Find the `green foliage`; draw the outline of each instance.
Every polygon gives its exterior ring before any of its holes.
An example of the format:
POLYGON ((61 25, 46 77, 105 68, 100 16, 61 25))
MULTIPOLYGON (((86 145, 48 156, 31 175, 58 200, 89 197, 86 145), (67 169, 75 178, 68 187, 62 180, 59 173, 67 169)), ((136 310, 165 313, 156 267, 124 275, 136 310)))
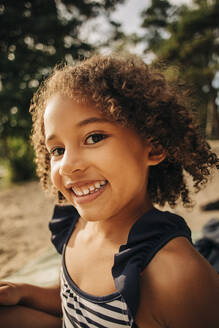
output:
POLYGON ((212 83, 219 68, 219 47, 218 43, 219 19, 219 4, 217 0, 198 0, 191 2, 190 7, 183 5, 175 6, 170 4, 169 0, 152 0, 152 5, 141 14, 143 19, 142 26, 146 31, 143 40, 148 42, 145 52, 152 50, 156 55, 158 60, 180 67, 181 76, 192 89, 200 100, 198 108, 201 126, 204 128, 208 137, 219 137, 219 116, 216 101, 218 90, 213 87, 212 83))
POLYGON ((33 150, 31 146, 26 141, 21 138, 8 137, 8 143, 9 155, 10 161, 8 161, 9 177, 11 182, 18 182, 22 181, 29 180, 35 177, 35 167, 33 159, 33 150))
POLYGON ((27 148, 21 148, 28 145, 31 126, 31 118, 28 110, 30 101, 34 92, 41 82, 49 73, 54 65, 61 62, 70 62, 87 56, 96 49, 94 45, 82 38, 80 32, 82 27, 89 21, 101 15, 111 23, 112 28, 112 32, 118 29, 110 20, 110 13, 118 3, 122 3, 124 0, 115 1, 115 0, 92 1, 82 0, 78 1, 66 0, 21 0, 17 1, 13 0, 0 0, 0 101, 1 105, 0 112, 0 139, 4 145, 7 144, 14 149, 14 145, 10 138, 18 138, 18 144, 22 139, 23 146, 19 145, 19 150, 16 154, 15 150, 8 149, 1 153, 1 157, 5 156, 11 163, 11 168, 16 171, 13 179, 27 178, 31 175, 32 167, 27 167, 26 159, 32 161, 29 150, 29 145, 27 148), (19 157, 21 150, 25 152, 19 157))

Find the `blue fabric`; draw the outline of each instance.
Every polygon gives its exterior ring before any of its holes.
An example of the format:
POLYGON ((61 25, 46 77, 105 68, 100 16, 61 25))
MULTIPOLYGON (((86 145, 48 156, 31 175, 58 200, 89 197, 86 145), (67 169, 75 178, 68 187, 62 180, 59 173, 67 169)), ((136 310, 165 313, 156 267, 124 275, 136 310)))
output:
POLYGON ((175 237, 183 236, 187 238, 191 241, 191 232, 185 221, 180 217, 169 212, 162 212, 156 209, 153 209, 144 215, 135 223, 130 231, 127 244, 120 247, 119 253, 115 255, 115 262, 112 271, 116 286, 125 299, 132 314, 135 318, 139 304, 139 291, 140 293, 139 278, 140 274, 158 251, 168 242, 175 237))
POLYGON ((201 239, 197 240, 195 244, 195 248, 207 259, 209 263, 213 266, 217 273, 219 273, 219 220, 214 218, 211 218, 204 226, 202 232, 203 232, 203 236, 201 239))
MULTIPOLYGON (((139 304, 140 285, 139 287, 140 278, 139 278, 141 273, 160 249, 172 239, 181 236, 185 236, 192 244, 191 237, 191 232, 184 219, 177 215, 169 212, 163 212, 156 209, 152 209, 138 219, 131 229, 128 236, 127 244, 120 246, 119 252, 115 254, 112 272, 116 287, 126 302, 133 318, 135 319, 139 304)), ((73 230, 79 216, 74 207, 70 206, 55 206, 54 214, 49 226, 52 233, 52 241, 59 253, 61 253, 66 242, 73 230)))
POLYGON ((49 228, 52 234, 51 239, 51 240, 58 252, 58 253, 62 254, 63 247, 71 232, 71 227, 73 228, 77 221, 79 217, 78 213, 74 207, 70 205, 60 206, 56 205, 53 214, 52 219, 49 223, 49 228))

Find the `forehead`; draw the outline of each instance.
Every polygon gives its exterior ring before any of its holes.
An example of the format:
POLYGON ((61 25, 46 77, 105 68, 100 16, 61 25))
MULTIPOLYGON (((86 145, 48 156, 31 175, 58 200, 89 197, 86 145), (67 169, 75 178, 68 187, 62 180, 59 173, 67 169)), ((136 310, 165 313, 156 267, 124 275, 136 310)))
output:
POLYGON ((77 101, 70 98, 64 95, 61 95, 57 94, 53 96, 47 101, 47 103, 44 114, 44 121, 48 121, 46 120, 57 117, 63 120, 67 117, 70 119, 71 118, 76 119, 74 120, 80 119, 80 120, 90 116, 102 117, 103 116, 101 112, 92 104, 82 104, 77 101))
POLYGON ((47 103, 44 115, 44 122, 45 134, 46 140, 50 140, 52 136, 61 136, 72 135, 73 130, 75 131, 93 123, 100 123, 102 128, 103 127, 107 129, 108 133, 112 133, 123 139, 129 137, 135 139, 141 139, 137 132, 132 128, 123 126, 118 122, 109 119, 104 115, 92 104, 81 104, 70 98, 66 96, 56 95, 51 97, 47 103))
POLYGON ((53 138, 50 136, 61 136, 72 135, 73 130, 75 132, 92 123, 101 123, 102 126, 107 126, 113 129, 121 130, 121 126, 117 123, 107 118, 92 104, 82 104, 66 96, 56 94, 48 100, 46 108, 44 114, 44 131, 46 140, 50 140, 53 138))

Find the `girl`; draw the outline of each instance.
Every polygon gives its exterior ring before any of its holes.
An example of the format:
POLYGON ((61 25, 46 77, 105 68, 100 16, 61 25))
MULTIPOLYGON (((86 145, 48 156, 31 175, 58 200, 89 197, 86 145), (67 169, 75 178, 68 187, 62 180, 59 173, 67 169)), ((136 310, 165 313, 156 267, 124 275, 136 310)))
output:
POLYGON ((16 319, 16 327, 54 327, 113 328, 128 327, 151 328, 219 328, 219 281, 217 273, 195 249, 191 242, 190 230, 182 218, 169 212, 162 212, 155 208, 155 204, 163 205, 167 202, 173 207, 179 199, 186 205, 191 205, 187 184, 184 178, 184 170, 192 176, 197 192, 207 180, 211 168, 218 166, 218 159, 198 132, 182 93, 165 80, 164 76, 150 69, 145 63, 133 56, 121 57, 113 56, 95 56, 72 67, 67 66, 55 70, 34 96, 31 108, 33 119, 33 143, 35 148, 38 173, 45 188, 52 189, 58 196, 59 203, 68 202, 71 206, 56 206, 50 226, 53 244, 62 255, 60 286, 45 288, 23 284, 4 283, 0 289, 0 301, 2 305, 0 316, 4 327, 12 327, 16 319))

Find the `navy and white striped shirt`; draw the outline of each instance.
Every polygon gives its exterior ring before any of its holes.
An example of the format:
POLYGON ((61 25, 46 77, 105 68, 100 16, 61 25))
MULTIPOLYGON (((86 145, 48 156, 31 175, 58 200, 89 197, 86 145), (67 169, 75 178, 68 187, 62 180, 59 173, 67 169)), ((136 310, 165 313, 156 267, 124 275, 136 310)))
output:
POLYGON ((63 328, 81 327, 86 328, 112 328, 132 327, 133 323, 133 320, 130 315, 126 304, 121 295, 117 293, 102 297, 96 297, 88 294, 82 291, 77 287, 66 273, 66 269, 61 269, 61 293, 63 316, 63 328))
POLYGON ((69 275, 66 268, 64 257, 65 248, 79 218, 79 215, 73 206, 56 206, 53 217, 49 225, 52 235, 52 241, 59 253, 63 254, 61 274, 61 294, 63 314, 63 328, 79 327, 84 328, 120 328, 125 327, 136 328, 135 319, 139 304, 140 286, 140 275, 159 250, 164 246, 172 239, 181 236, 185 236, 191 243, 191 232, 184 219, 173 213, 160 211, 154 208, 146 213, 136 221, 130 230, 126 244, 120 246, 118 253, 114 255, 114 264, 112 268, 112 274, 117 291, 109 296, 98 297, 85 293, 76 286, 69 275))

